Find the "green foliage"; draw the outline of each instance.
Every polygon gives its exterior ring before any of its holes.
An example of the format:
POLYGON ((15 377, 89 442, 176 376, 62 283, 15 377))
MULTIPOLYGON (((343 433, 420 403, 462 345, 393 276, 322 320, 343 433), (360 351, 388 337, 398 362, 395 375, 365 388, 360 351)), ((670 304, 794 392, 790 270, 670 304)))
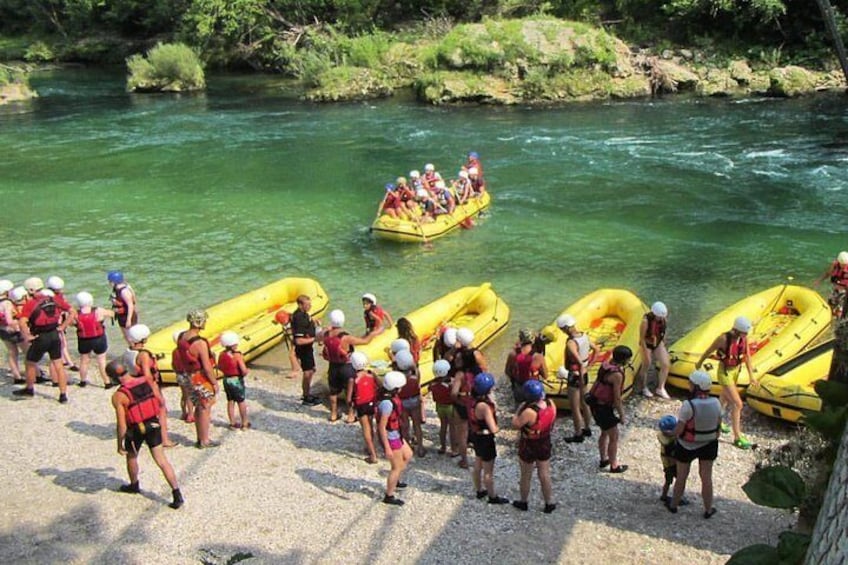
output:
POLYGON ((725 565, 778 565, 779 561, 779 556, 777 548, 764 544, 755 544, 746 547, 734 553, 725 565))
POLYGON ((22 60, 28 47, 32 41, 30 38, 23 36, 10 37, 0 36, 0 61, 22 60))
POLYGON ((744 548, 734 553, 726 565, 801 565, 803 561, 811 540, 809 535, 786 531, 779 533, 779 542, 777 547, 770 546, 765 544, 755 544, 744 548))
POLYGON ((799 564, 803 563, 808 548, 811 542, 811 535, 788 531, 784 531, 779 534, 779 542, 777 548, 779 559, 781 564, 799 564))
POLYGON ((822 400, 826 406, 840 407, 848 405, 848 384, 836 381, 826 380, 819 380, 813 385, 816 392, 822 400))
POLYGON ((798 473, 788 467, 782 466, 772 466, 756 470, 742 488, 750 500, 759 505, 775 508, 782 508, 786 509, 797 508, 803 500, 805 493, 805 483, 798 473))
POLYGON ((24 55, 24 59, 29 62, 40 63, 51 61, 55 59, 55 55, 50 47, 42 41, 37 41, 28 47, 24 55))
POLYGON ((128 91, 170 91, 197 90, 205 87, 205 81, 203 69, 197 54, 189 47, 183 44, 159 44, 147 52, 146 56, 134 55, 127 59, 127 64, 130 75, 127 82, 128 91))

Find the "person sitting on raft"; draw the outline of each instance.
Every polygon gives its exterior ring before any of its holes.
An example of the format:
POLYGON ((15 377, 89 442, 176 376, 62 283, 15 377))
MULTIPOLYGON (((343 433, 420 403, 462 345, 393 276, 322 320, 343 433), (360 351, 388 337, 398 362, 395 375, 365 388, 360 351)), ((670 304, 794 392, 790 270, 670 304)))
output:
POLYGON ((486 191, 485 182, 477 167, 472 167, 468 169, 468 174, 473 196, 477 197, 481 196, 486 191))
POLYGON ((456 206, 456 201, 450 189, 448 189, 444 181, 442 180, 437 181, 433 195, 433 199, 436 204, 433 215, 436 216, 443 214, 452 214, 456 206))
POLYGON ((458 173, 458 179, 452 182, 452 188, 455 195, 457 204, 461 205, 468 201, 468 199, 472 197, 473 191, 467 170, 462 169, 458 173))
POLYGON ((422 180, 423 187, 427 189, 428 191, 432 191, 435 187, 436 182, 441 179, 440 175, 435 169, 434 165, 431 163, 427 163, 424 167, 424 174, 421 180, 422 180))
POLYGON ((394 322, 390 314, 377 304, 377 299, 375 295, 371 293, 365 293, 361 298, 363 306, 366 329, 366 337, 370 339, 384 332, 386 329, 391 328, 394 322))
POLYGON ((394 183, 387 183, 385 186, 385 194, 378 207, 377 216, 384 214, 394 218, 403 218, 406 216, 405 211, 405 206, 398 192, 394 183))
POLYGON ((483 172, 483 168, 479 156, 477 152, 472 151, 467 154, 467 160, 464 166, 465 169, 468 170, 472 168, 476 168, 482 177, 483 172))

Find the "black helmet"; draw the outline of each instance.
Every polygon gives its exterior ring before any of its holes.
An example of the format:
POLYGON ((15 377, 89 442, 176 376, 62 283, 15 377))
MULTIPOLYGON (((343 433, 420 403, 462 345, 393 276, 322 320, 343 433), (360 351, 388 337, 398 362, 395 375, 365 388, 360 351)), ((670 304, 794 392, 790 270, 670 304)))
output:
POLYGON ((633 357, 633 352, 628 346, 620 345, 613 349, 612 357, 614 362, 620 365, 625 364, 633 357))

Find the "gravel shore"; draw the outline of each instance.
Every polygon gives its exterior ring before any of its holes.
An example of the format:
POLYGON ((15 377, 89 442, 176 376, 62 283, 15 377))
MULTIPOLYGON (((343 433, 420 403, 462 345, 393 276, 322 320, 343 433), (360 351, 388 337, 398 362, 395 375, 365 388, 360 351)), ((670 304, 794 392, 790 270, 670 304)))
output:
MULTIPOLYGON (((279 348, 253 363, 247 384, 253 430, 228 430, 224 399, 213 409, 213 436, 222 446, 203 450, 194 449, 194 427, 178 420, 178 388, 166 388, 173 439, 180 445, 166 451, 178 474, 187 505, 176 511, 169 508, 170 490, 147 452, 140 455, 142 495, 126 495, 116 489, 127 480, 123 457, 116 454, 114 416, 109 400, 112 393, 97 386, 71 387, 69 405, 56 403, 57 390, 38 384, 35 399, 13 400, 8 377, 0 388, 2 434, 0 562, 133 563, 398 563, 445 563, 468 559, 502 563, 526 561, 580 563, 619 560, 629 563, 723 563, 735 550, 753 543, 776 543, 779 532, 793 525, 796 516, 750 504, 741 489, 755 463, 756 453, 734 449, 724 436, 715 470, 716 516, 703 520, 698 476, 690 476, 688 494, 693 504, 672 516, 658 500, 662 479, 654 424, 661 415, 676 412, 680 402, 630 398, 619 458, 631 468, 621 476, 598 471, 596 441, 567 445, 561 440, 571 432, 570 419, 560 418, 554 433, 553 480, 557 511, 544 515, 537 480, 532 487, 529 512, 519 512, 510 505, 494 507, 474 498, 470 475, 445 456, 437 454, 438 422, 429 400, 425 439, 427 457, 413 459, 406 474, 405 507, 397 508, 381 504, 388 462, 370 465, 363 461, 359 426, 328 422, 326 406, 304 407, 299 402, 299 380, 288 379, 288 361, 279 348)), ((517 497, 518 471, 514 430, 499 433, 495 480, 500 495, 517 497)), ((762 448, 783 443, 795 429, 745 410, 743 426, 748 436, 762 448)), ((499 390, 501 426, 508 427, 511 405, 504 382, 499 390)), ((501 363, 505 351, 486 351, 501 363)), ((324 391, 323 379, 318 380, 315 391, 324 391)))

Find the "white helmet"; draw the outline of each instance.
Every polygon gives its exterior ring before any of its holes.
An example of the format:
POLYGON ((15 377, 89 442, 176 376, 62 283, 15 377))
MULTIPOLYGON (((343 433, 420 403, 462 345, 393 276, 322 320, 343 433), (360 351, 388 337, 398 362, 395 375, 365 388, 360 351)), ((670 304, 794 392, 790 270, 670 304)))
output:
POLYGON ((362 371, 368 366, 369 362, 368 357, 363 353, 359 351, 354 351, 350 356, 350 362, 353 367, 356 371, 362 371))
POLYGON ((329 316, 330 326, 339 328, 344 326, 345 322, 345 316, 342 310, 337 309, 330 311, 329 316))
POLYGON ((477 167, 470 167, 468 170, 469 177, 470 176, 477 175, 478 173, 479 172, 477 167))
POLYGON ((474 339, 474 332, 469 328, 464 327, 457 330, 457 340, 462 346, 466 347, 470 346, 474 339))
POLYGON ((65 284, 63 279, 59 277, 54 275, 47 278, 46 287, 50 289, 55 291, 64 289, 65 284))
POLYGON ((458 174, 459 178, 466 179, 468 178, 468 172, 465 170, 460 170, 458 174))
POLYGON ((576 326, 576 320, 573 315, 567 314, 563 314, 557 318, 556 323, 559 328, 563 329, 576 326))
POLYGON ((702 391, 709 391, 711 387, 712 380, 708 373, 700 370, 694 370, 689 376, 689 381, 702 391))
POLYGON ((41 289, 38 293, 40 296, 55 297, 55 293, 52 290, 48 289, 41 289))
POLYGON ((837 260, 839 264, 844 265, 848 265, 848 251, 841 251, 837 256, 837 260))
POLYGON ((10 299, 14 302, 19 302, 23 300, 28 294, 26 289, 22 286, 18 286, 9 291, 9 295, 10 299))
POLYGON ((14 283, 7 279, 2 279, 0 282, 0 294, 3 294, 7 293, 14 288, 14 283))
POLYGON ((447 376, 449 372, 451 367, 450 362, 445 359, 440 359, 435 361, 433 365, 433 373, 437 378, 441 378, 447 376))
POLYGON ((420 172, 417 170, 413 170, 409 172, 409 177, 413 179, 420 178, 420 172))
POLYGON ((226 331, 221 334, 220 341, 221 345, 225 347, 232 347, 238 345, 240 339, 239 335, 235 332, 231 331, 226 331))
POLYGON ((668 310, 666 305, 660 301, 656 301, 651 307, 651 312, 656 316, 661 318, 665 318, 668 314, 668 310))
POLYGON ((557 371, 558 378, 562 380, 567 380, 569 376, 569 372, 564 366, 560 366, 557 371))
POLYGON ((445 345, 449 347, 453 347, 456 345, 457 337, 457 329, 452 327, 448 327, 444 332, 442 338, 445 345))
POLYGON ((138 343, 144 341, 150 336, 151 332, 148 326, 143 324, 136 324, 129 328, 128 333, 129 340, 133 343, 138 343))
POLYGON ((392 341, 390 346, 390 350, 392 354, 396 354, 401 351, 410 349, 410 345, 407 339, 399 338, 392 341))
POLYGON ((375 295, 371 293, 367 293, 363 294, 361 299, 364 301, 365 300, 370 301, 372 304, 376 305, 377 303, 377 299, 375 295))
POLYGON ((45 287, 42 281, 39 277, 30 277, 25 280, 23 285, 26 290, 33 293, 45 287))
POLYGON ((182 335, 182 334, 184 330, 177 330, 173 332, 172 337, 173 340, 175 344, 178 343, 180 335, 182 335))
POLYGON ((425 172, 431 172, 435 171, 435 168, 433 164, 431 163, 426 163, 424 167, 425 172))
POLYGON ((76 301, 79 307, 89 307, 93 305, 93 297, 89 292, 82 291, 76 295, 76 301))
POLYGON ((739 332, 744 333, 748 333, 752 328, 752 323, 749 318, 744 316, 740 316, 735 319, 733 325, 733 329, 739 332))
POLYGON ((419 188, 416 192, 416 197, 421 198, 425 198, 429 197, 429 193, 426 189, 422 188, 419 188))
POLYGON ((414 357, 411 352, 407 349, 398 352, 395 357, 395 362, 397 366, 400 370, 407 370, 412 369, 415 365, 414 357))
POLYGON ((390 371, 385 375, 383 383, 386 390, 391 391, 403 388, 406 383, 406 376, 402 373, 398 371, 390 371))

